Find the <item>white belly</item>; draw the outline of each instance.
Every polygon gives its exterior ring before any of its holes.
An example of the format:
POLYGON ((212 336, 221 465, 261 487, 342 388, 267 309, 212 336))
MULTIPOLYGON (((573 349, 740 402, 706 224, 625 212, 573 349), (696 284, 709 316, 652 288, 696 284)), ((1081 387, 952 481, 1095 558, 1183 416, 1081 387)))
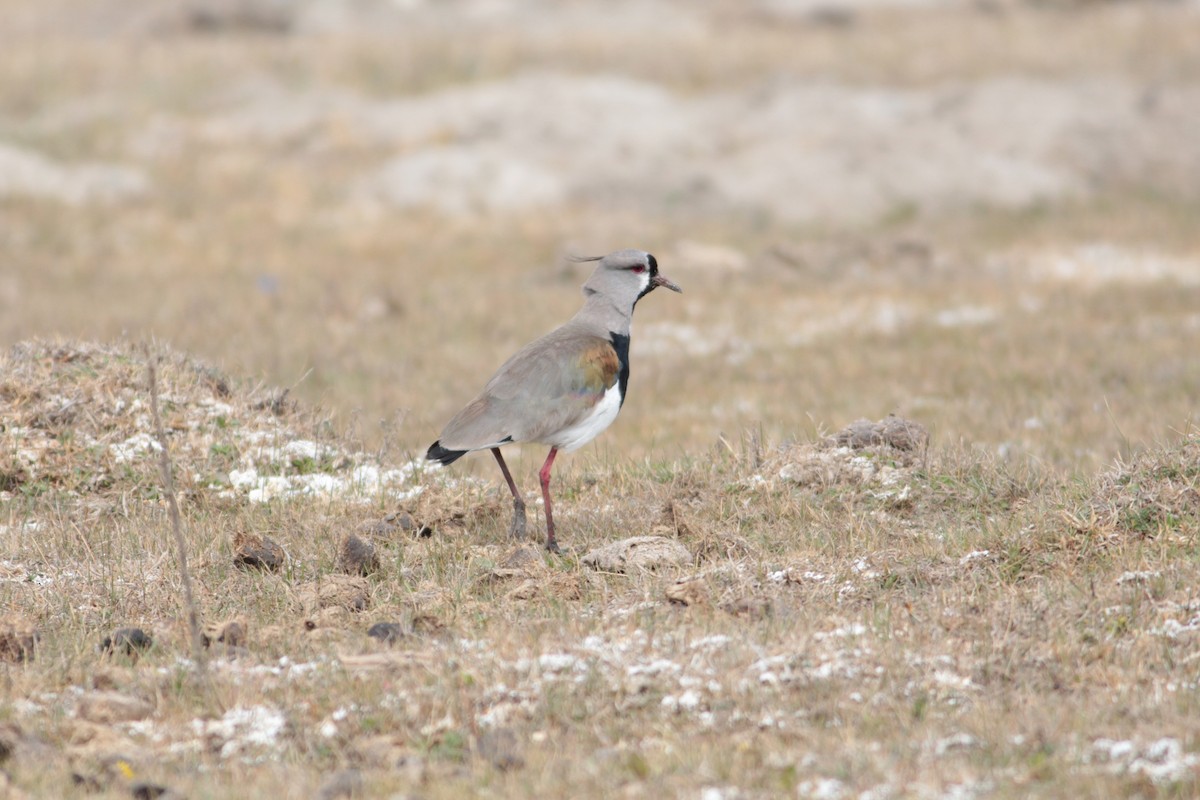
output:
POLYGON ((617 416, 621 406, 621 399, 618 384, 613 384, 595 405, 587 416, 572 426, 548 438, 546 443, 565 452, 571 452, 589 442, 611 425, 617 416))

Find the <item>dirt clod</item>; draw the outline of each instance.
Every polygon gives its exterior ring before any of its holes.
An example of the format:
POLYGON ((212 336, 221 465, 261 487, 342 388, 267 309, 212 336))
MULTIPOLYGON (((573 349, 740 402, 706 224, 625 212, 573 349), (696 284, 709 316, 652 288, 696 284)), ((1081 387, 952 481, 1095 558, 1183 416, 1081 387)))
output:
POLYGON ((406 634, 404 629, 399 623, 391 622, 377 622, 368 629, 367 636, 387 644, 391 644, 403 638, 406 634))
POLYGON ((336 609, 344 609, 353 612, 364 611, 369 605, 369 587, 366 581, 359 576, 337 575, 326 575, 320 579, 301 586, 298 590, 298 598, 305 613, 309 615, 313 615, 325 610, 336 609))
POLYGON ((281 546, 268 537, 245 533, 238 533, 234 540, 234 565, 243 569, 256 569, 268 571, 279 571, 286 560, 286 553, 281 546))
POLYGON ((35 627, 26 620, 10 615, 0 622, 0 661, 11 662, 25 662, 33 660, 39 635, 35 627))
POLYGON ((202 640, 205 647, 211 647, 215 644, 221 644, 229 648, 243 648, 247 642, 247 625, 243 621, 234 619, 221 622, 208 623, 202 631, 202 640))
POLYGON ((884 419, 874 422, 864 419, 855 420, 833 437, 832 441, 839 447, 847 447, 857 450, 881 446, 908 453, 919 453, 927 447, 929 440, 928 430, 919 423, 901 418, 894 415, 890 415, 884 419))
POLYGON ((691 563, 693 559, 691 552, 681 543, 664 537, 656 536, 633 537, 608 544, 591 551, 583 556, 582 563, 599 570, 613 572, 626 572, 632 569, 642 569, 653 570, 661 568, 683 566, 691 563))
POLYGON ((898 486, 909 480, 912 469, 925 455, 929 440, 928 432, 922 424, 892 416, 876 422, 861 419, 852 423, 837 434, 816 443, 795 445, 784 452, 778 474, 781 479, 804 487, 825 488, 836 486, 898 486))
POLYGON ((169 798, 178 798, 180 796, 168 787, 153 783, 143 781, 139 781, 130 785, 129 789, 132 796, 137 800, 165 800, 169 798))
POLYGON ((112 634, 104 638, 100 645, 100 651, 114 653, 121 653, 131 656, 136 656, 141 652, 149 649, 153 643, 152 637, 139 627, 123 627, 115 629, 112 634))
POLYGON ((338 567, 344 572, 351 575, 366 575, 379 571, 381 564, 376 548, 372 543, 353 534, 348 534, 342 539, 338 557, 338 567))

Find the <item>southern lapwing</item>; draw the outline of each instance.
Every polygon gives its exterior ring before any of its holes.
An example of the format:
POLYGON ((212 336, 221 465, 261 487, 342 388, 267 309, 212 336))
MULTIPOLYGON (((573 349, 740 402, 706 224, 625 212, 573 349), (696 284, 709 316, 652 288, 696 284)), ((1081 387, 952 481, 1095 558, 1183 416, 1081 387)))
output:
POLYGON ((585 299, 582 309, 567 323, 522 348, 499 368, 478 396, 451 419, 425 456, 446 466, 471 451, 491 449, 512 494, 514 514, 509 533, 521 539, 526 535, 526 507, 499 448, 508 443, 537 442, 551 447, 539 474, 547 527, 546 548, 558 553, 549 487, 551 467, 559 451, 572 452, 593 439, 613 422, 624 402, 629 375, 629 347, 632 315, 637 301, 659 286, 681 293, 680 287, 660 273, 654 255, 630 248, 604 256, 579 260, 600 262, 582 289, 585 299))

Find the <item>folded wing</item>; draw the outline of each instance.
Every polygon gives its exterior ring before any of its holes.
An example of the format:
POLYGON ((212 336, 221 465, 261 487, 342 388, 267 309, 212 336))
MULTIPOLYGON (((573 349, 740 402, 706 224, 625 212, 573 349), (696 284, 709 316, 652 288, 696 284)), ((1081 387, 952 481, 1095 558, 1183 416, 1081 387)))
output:
POLYGON ((528 345, 507 361, 488 382, 482 393, 451 419, 429 452, 428 458, 448 463, 466 452, 493 447, 510 442, 540 442, 577 423, 589 414, 610 387, 617 383, 621 370, 621 359, 610 341, 590 334, 576 333, 565 327, 528 345))

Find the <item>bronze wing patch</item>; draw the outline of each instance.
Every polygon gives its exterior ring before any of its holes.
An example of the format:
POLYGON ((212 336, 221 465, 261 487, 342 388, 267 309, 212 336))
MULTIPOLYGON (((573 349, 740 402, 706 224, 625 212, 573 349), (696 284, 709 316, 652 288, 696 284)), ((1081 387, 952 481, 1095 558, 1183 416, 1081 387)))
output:
POLYGON ((610 342, 598 339, 595 343, 580 354, 577 363, 579 379, 573 388, 576 395, 590 398, 593 403, 598 401, 608 389, 614 385, 617 381, 621 366, 619 356, 610 342))

